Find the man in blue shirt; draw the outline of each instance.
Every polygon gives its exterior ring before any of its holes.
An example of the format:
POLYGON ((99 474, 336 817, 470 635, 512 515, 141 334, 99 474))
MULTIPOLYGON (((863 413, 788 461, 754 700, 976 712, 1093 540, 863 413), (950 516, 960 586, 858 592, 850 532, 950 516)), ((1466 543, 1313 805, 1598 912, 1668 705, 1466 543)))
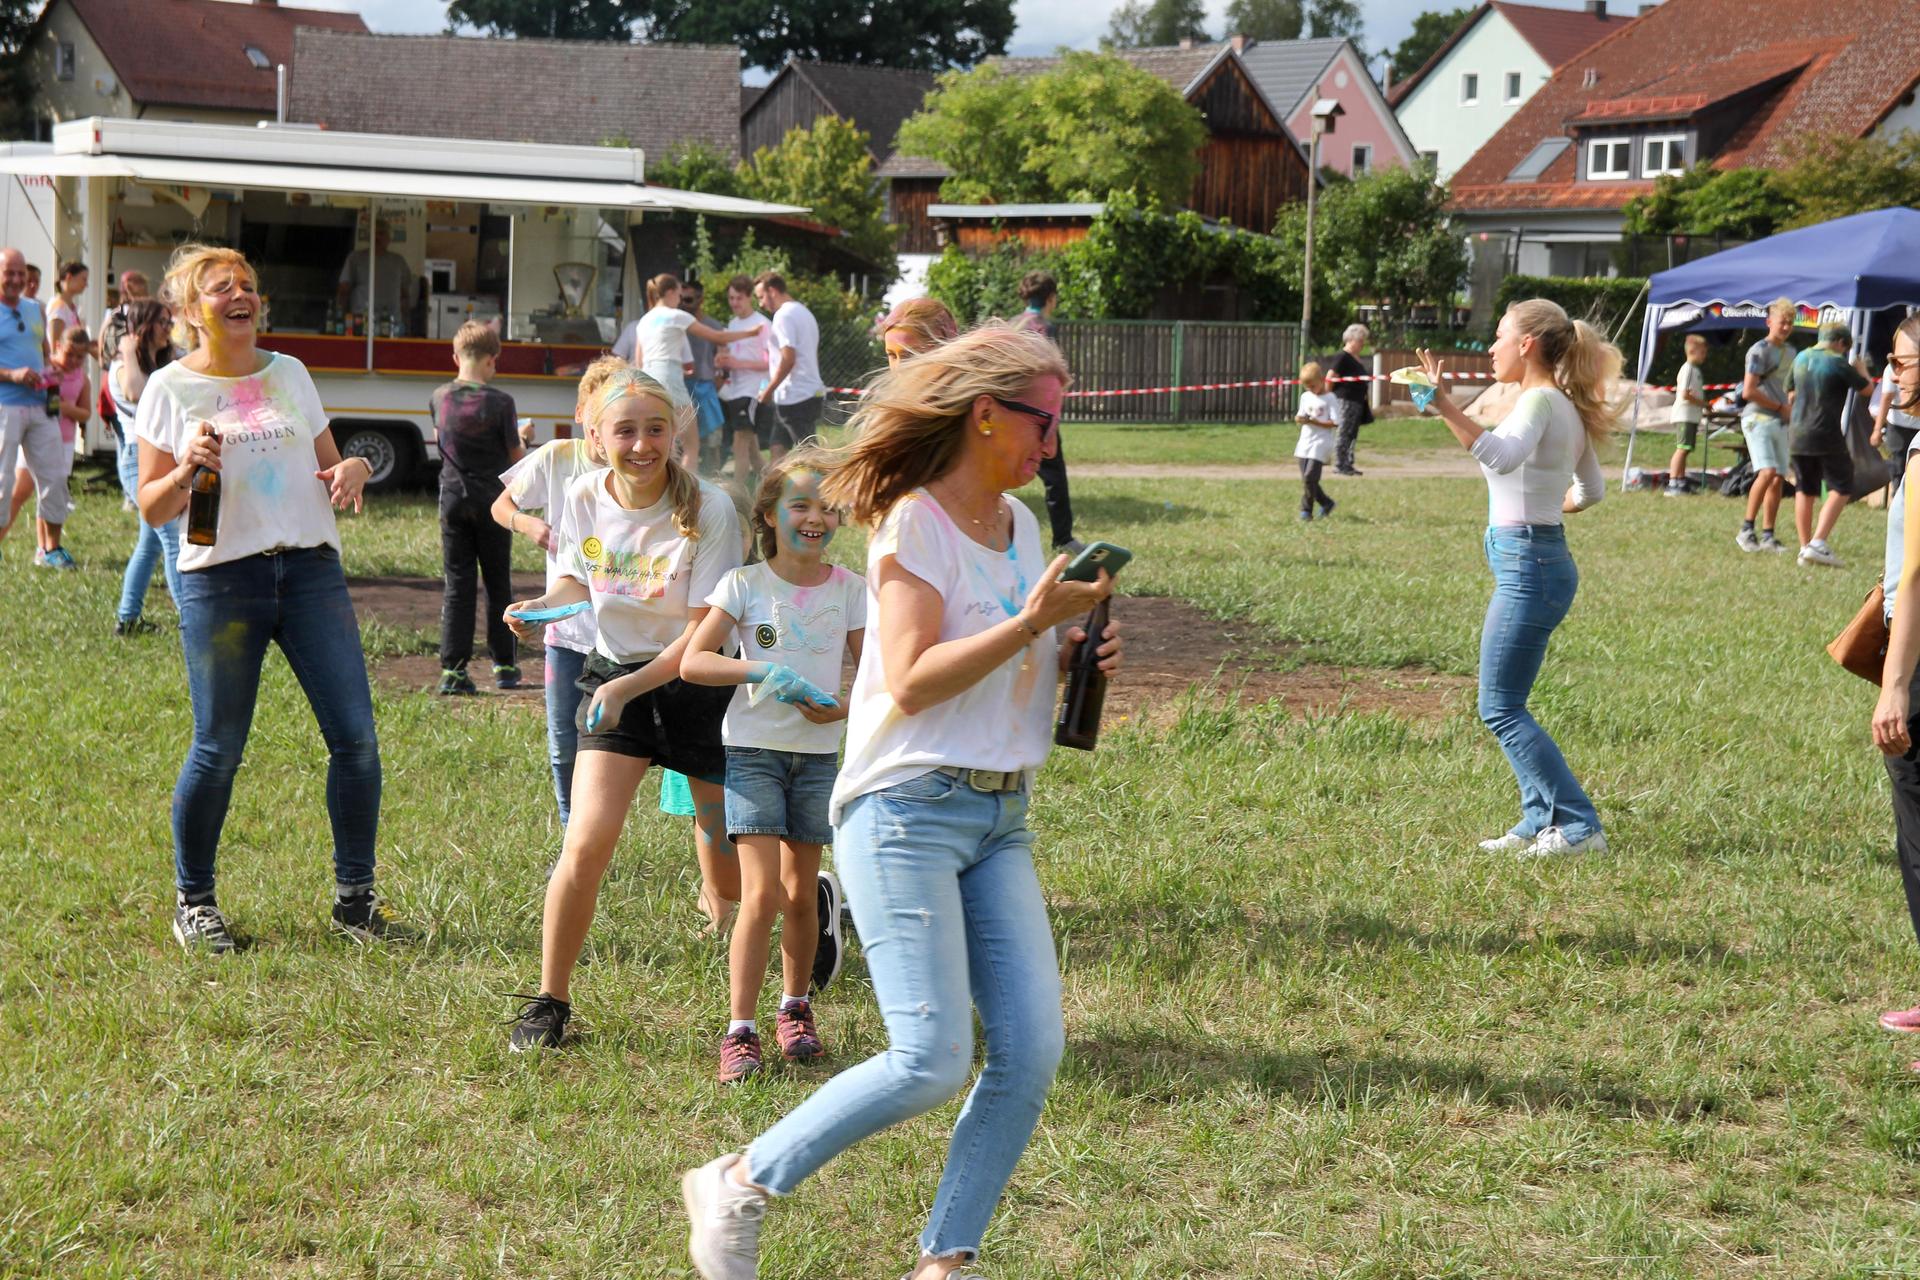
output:
MULTIPOLYGON (((9 490, 21 454, 36 475, 48 474, 60 448, 70 448, 61 441, 58 423, 48 412, 42 373, 49 367, 45 315, 39 303, 25 296, 27 265, 23 254, 16 248, 0 249, 0 474, 9 490)), ((66 492, 64 483, 41 496, 40 518, 56 525, 64 522, 68 510, 58 502, 66 492)), ((58 547, 46 553, 43 563, 54 568, 75 568, 71 555, 58 547)))

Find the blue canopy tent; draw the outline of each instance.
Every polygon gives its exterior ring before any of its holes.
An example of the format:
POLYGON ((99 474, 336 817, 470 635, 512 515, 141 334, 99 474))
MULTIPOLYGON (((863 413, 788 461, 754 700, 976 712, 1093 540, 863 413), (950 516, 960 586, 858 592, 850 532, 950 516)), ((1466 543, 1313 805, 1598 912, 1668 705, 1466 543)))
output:
MULTIPOLYGON (((1858 214, 1787 232, 1703 258, 1651 276, 1636 376, 1643 385, 1651 368, 1658 339, 1666 331, 1764 327, 1766 307, 1777 297, 1793 299, 1812 322, 1845 321, 1855 337, 1855 354, 1863 353, 1869 316, 1892 306, 1920 306, 1920 210, 1899 207, 1858 214)), ((1638 424, 1637 398, 1625 465, 1630 466, 1638 424)))

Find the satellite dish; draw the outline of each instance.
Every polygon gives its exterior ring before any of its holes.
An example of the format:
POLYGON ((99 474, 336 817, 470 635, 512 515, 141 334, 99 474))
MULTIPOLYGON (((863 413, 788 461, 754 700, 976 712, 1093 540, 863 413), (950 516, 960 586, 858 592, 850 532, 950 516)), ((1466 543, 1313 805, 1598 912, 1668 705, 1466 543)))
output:
POLYGON ((94 77, 93 88, 97 95, 104 97, 111 97, 117 89, 117 83, 114 76, 110 72, 94 77))

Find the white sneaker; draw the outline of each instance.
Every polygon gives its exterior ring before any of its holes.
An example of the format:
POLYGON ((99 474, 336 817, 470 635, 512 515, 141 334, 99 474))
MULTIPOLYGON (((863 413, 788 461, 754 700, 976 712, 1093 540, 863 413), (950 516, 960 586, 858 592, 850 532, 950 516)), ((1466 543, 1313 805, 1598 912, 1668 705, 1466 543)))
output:
POLYGON ((1736 537, 1736 544, 1743 552, 1758 552, 1761 548, 1759 541, 1752 530, 1743 528, 1736 537))
POLYGON ((1687 492, 1685 485, 1669 482, 1665 487, 1664 492, 1664 496, 1670 498, 1685 496, 1687 492))
POLYGON ((1509 832, 1499 837, 1480 841, 1478 847, 1484 852, 1495 853, 1517 852, 1530 846, 1534 839, 1509 832))
POLYGON ((1536 858, 1568 856, 1584 853, 1604 853, 1609 850, 1603 833, 1597 831, 1581 841, 1570 841, 1558 827, 1549 827, 1540 833, 1539 837, 1520 853, 1521 857, 1536 858))
POLYGON ((1836 568, 1845 568, 1843 560, 1839 557, 1823 542, 1817 540, 1801 546, 1798 558, 1799 563, 1803 565, 1817 565, 1836 568))
POLYGON ((760 1191, 735 1185, 728 1172, 745 1157, 731 1152, 682 1175, 683 1200, 690 1219, 689 1254, 700 1280, 756 1280, 759 1231, 768 1205, 768 1196, 760 1191))

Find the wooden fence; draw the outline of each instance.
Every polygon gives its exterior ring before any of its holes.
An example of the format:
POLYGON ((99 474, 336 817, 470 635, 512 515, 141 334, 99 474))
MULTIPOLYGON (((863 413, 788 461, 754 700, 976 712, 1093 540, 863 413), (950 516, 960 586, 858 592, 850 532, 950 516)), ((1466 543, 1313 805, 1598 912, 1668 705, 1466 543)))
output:
MULTIPOLYGON (((1296 375, 1300 364, 1297 325, 1184 321, 1090 321, 1061 323, 1057 340, 1074 375, 1074 391, 1096 391, 1246 381, 1296 375)), ((1077 396, 1066 401, 1066 417, 1076 421, 1141 422, 1272 422, 1290 417, 1295 401, 1294 388, 1270 386, 1106 397, 1077 396)))
MULTIPOLYGON (((1448 373, 1492 373, 1492 358, 1484 352, 1462 351, 1436 351, 1448 373)), ((1402 367, 1419 365, 1419 358, 1415 350, 1384 348, 1376 351, 1370 358, 1377 373, 1388 374, 1402 367)), ((1376 386, 1375 406, 1392 404, 1411 405, 1411 396, 1405 386, 1379 382, 1376 386)), ((1490 384, 1488 379, 1469 380, 1465 385, 1479 390, 1490 384)))

